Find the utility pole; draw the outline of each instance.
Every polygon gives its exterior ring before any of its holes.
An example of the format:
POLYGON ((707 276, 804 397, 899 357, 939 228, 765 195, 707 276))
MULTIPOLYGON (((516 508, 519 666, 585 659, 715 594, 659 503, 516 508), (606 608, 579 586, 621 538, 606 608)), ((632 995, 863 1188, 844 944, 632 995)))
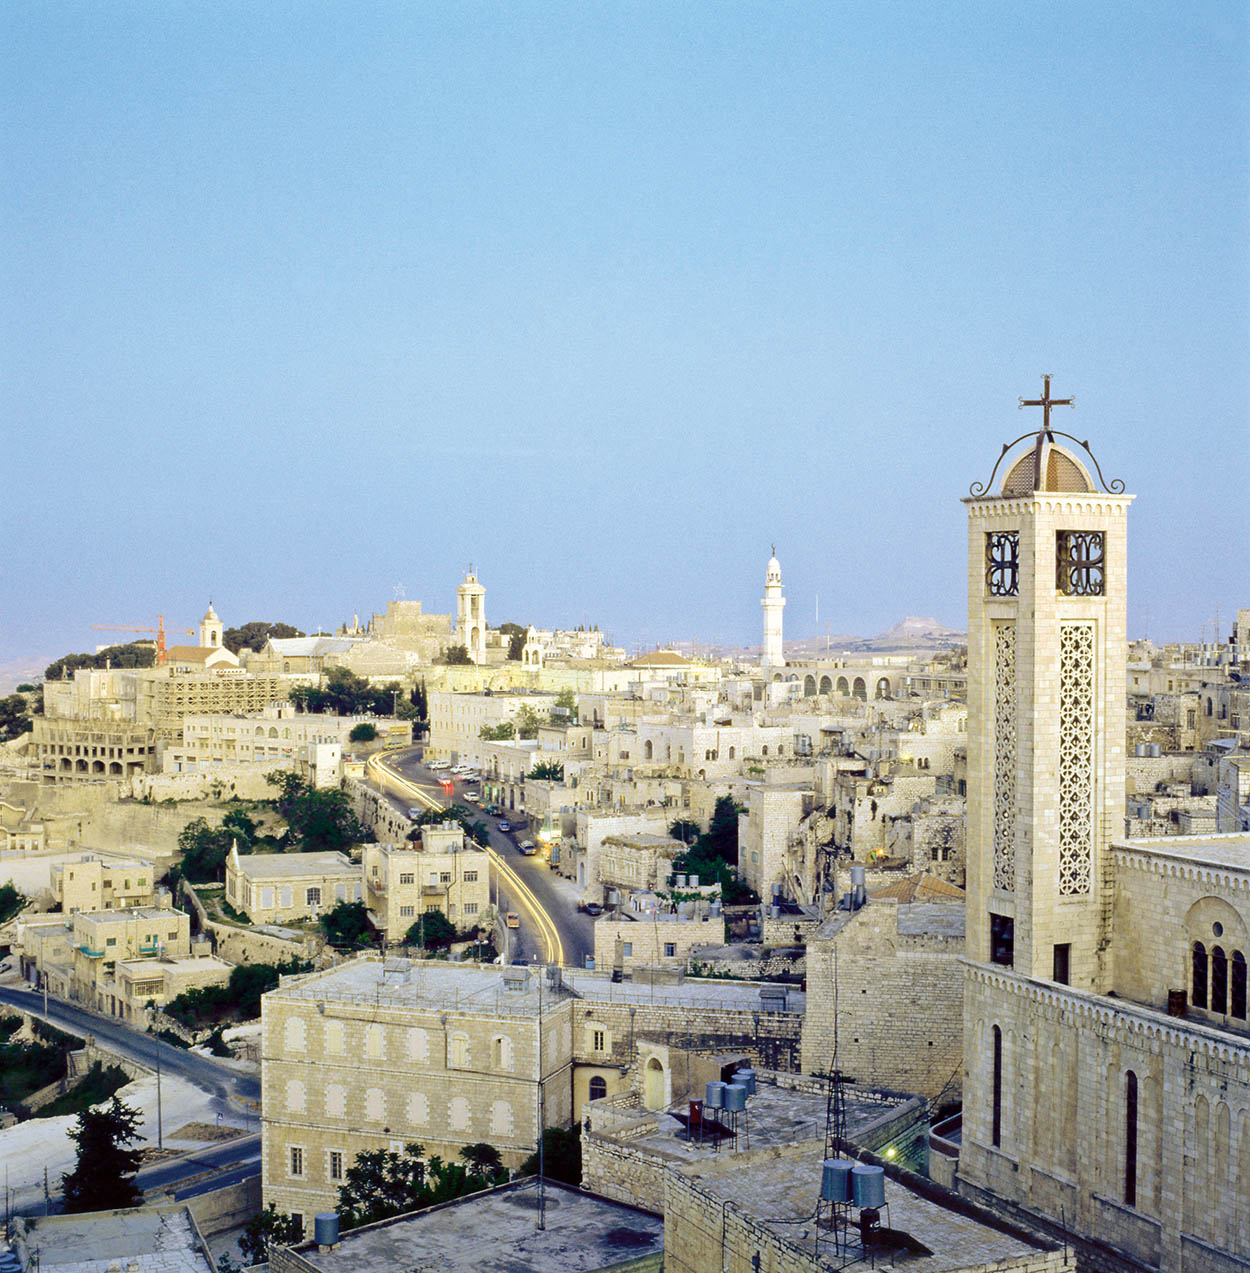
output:
POLYGON ((161 1075, 160 1042, 156 1040, 156 1068, 157 1090, 158 1134, 158 1149, 163 1149, 163 1129, 162 1108, 161 1075))
POLYGON ((538 1077, 537 1100, 538 1143, 538 1230, 545 1230, 544 1140, 543 1043, 542 1000, 542 986, 545 969, 539 973, 538 988, 538 1020, 537 1024, 538 1042, 538 1077))

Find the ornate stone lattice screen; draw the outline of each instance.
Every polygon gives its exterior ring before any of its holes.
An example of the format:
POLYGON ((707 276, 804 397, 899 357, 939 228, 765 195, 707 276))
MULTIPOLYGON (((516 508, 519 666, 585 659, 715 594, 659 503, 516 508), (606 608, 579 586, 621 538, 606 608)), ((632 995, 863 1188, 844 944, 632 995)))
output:
POLYGON ((1016 715, 1017 688, 1016 681, 1016 624, 999 623, 994 626, 994 670, 993 683, 994 717, 993 752, 993 882, 995 889, 1014 890, 1017 776, 1016 715))
POLYGON ((1092 859, 1092 801, 1094 674, 1095 635, 1093 623, 1066 623, 1060 627, 1059 818, 1059 894, 1066 896, 1089 894, 1091 887, 1092 859))

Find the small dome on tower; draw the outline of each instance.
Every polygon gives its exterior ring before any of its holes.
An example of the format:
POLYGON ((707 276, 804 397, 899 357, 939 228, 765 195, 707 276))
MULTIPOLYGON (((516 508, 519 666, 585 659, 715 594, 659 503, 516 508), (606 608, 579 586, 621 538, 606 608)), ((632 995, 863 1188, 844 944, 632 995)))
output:
POLYGON ((1018 459, 1007 472, 1000 491, 1005 496, 1028 494, 1034 491, 1088 493, 1097 490, 1087 470, 1071 451, 1051 441, 1039 440, 1037 444, 1018 459))
POLYGON ((202 622, 219 622, 219 617, 215 611, 211 602, 203 618, 202 622))

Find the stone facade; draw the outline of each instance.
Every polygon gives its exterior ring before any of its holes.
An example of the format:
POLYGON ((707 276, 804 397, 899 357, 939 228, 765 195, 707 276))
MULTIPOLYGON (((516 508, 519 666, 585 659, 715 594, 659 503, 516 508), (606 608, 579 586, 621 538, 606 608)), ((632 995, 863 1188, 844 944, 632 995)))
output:
POLYGON ((465 836, 459 823, 423 827, 420 841, 394 845, 366 844, 363 862, 366 904, 376 925, 385 933, 387 942, 400 942, 421 913, 439 910, 459 931, 490 923, 490 855, 465 836))
POLYGON ((277 853, 240 855, 233 847, 226 861, 225 898, 234 908, 247 914, 254 924, 272 924, 316 917, 329 911, 340 901, 360 901, 363 895, 361 868, 341 853, 333 852, 289 854, 277 853))
POLYGON ((307 1216, 333 1208, 342 1174, 360 1152, 422 1143, 427 1153, 454 1159, 465 1144, 487 1141, 499 1149, 506 1165, 516 1167, 537 1145, 540 1099, 545 1125, 567 1125, 571 1118, 572 999, 556 987, 539 988, 539 979, 528 972, 459 966, 390 964, 368 957, 324 973, 289 979, 263 999, 262 1170, 265 1203, 274 1202, 280 1211, 307 1216))
POLYGON ((837 914, 807 943, 808 1005, 802 1033, 802 1070, 809 1074, 827 1074, 833 1064, 836 1026, 837 1067, 886 1089, 950 1098, 957 1095, 961 1076, 963 983, 964 907, 959 902, 902 904, 874 899, 856 912, 837 914))
POLYGON ((151 906, 156 900, 155 872, 152 861, 124 860, 107 860, 89 853, 79 861, 51 866, 51 884, 53 896, 65 914, 81 911, 109 910, 137 906, 151 906))

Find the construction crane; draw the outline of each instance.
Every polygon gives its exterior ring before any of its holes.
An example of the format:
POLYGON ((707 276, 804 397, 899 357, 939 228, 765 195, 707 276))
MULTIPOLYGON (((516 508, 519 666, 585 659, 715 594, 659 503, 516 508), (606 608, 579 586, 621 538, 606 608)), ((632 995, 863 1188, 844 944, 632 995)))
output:
MULTIPOLYGON (((157 666, 163 666, 166 661, 166 629, 163 615, 158 615, 158 624, 156 628, 142 626, 124 625, 91 625, 93 630, 100 630, 156 633, 157 666)), ((182 629, 186 634, 192 636, 196 635, 195 629, 182 629)))

